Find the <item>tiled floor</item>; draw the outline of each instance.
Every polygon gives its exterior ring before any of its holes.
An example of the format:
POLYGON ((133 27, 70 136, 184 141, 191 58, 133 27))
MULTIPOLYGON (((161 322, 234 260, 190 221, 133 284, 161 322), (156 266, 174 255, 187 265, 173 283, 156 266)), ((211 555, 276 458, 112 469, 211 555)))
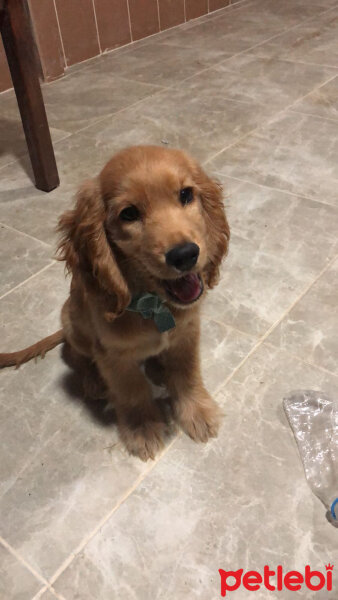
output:
MULTIPOLYGON (((0 95, 0 131, 4 142, 0 159, 1 309, 1 349, 14 350, 53 332, 59 325, 59 310, 68 291, 62 265, 53 262, 56 218, 69 204, 79 181, 96 173, 116 149, 134 143, 164 143, 189 150, 224 183, 232 235, 230 255, 224 265, 222 281, 205 303, 203 323, 203 368, 207 384, 225 411, 220 437, 202 448, 181 435, 173 439, 157 462, 147 465, 121 451, 111 413, 102 405, 84 404, 76 381, 56 348, 44 360, 0 373, 0 600, 114 600, 120 598, 143 600, 220 599, 219 569, 261 569, 265 565, 304 570, 305 563, 321 570, 337 557, 337 531, 326 521, 324 508, 308 488, 289 426, 282 410, 282 398, 292 389, 305 387, 338 394, 337 287, 338 253, 338 0, 248 0, 72 69, 66 77, 43 88, 62 184, 48 195, 34 189, 13 93, 0 95)), ((303 600, 338 598, 338 577, 333 592, 302 592, 303 600)), ((247 600, 252 596, 243 588, 228 597, 247 600)), ((264 588, 254 594, 256 600, 275 597, 264 588)), ((287 600, 296 594, 285 590, 277 597, 287 600)))

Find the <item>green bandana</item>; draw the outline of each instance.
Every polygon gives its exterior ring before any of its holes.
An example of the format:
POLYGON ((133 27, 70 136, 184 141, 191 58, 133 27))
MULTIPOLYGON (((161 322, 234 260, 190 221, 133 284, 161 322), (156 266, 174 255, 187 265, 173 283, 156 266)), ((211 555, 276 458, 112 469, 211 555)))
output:
POLYGON ((171 312, 158 295, 149 293, 144 293, 133 297, 131 302, 126 310, 134 312, 140 313, 144 319, 153 319, 158 329, 161 333, 165 332, 175 327, 175 321, 171 312))

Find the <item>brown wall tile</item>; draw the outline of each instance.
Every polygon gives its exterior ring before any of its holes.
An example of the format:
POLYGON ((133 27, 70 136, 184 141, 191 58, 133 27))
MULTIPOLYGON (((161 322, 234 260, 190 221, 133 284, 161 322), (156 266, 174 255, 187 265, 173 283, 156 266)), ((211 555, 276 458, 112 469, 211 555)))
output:
POLYGON ((130 17, 131 21, 132 37, 134 41, 155 33, 159 31, 158 12, 157 0, 128 0, 129 2, 130 17))
POLYGON ((12 82, 10 73, 6 57, 5 51, 3 47, 2 41, 0 36, 0 92, 10 88, 12 87, 12 82))
POLYGON ((94 13, 92 0, 56 0, 56 5, 67 62, 68 66, 100 54, 94 13))
POLYGON ((131 39, 127 2, 127 0, 94 0, 98 27, 101 47, 102 51, 115 48, 122 45, 129 43, 131 39))
POLYGON ((43 71, 44 79, 49 80, 54 79, 64 73, 65 64, 62 47, 57 20, 54 3, 53 0, 29 0, 31 14, 35 35, 43 71))
POLYGON ((209 0, 209 12, 211 12, 227 6, 230 4, 230 0, 209 0))
POLYGON ((196 18, 200 16, 208 13, 208 0, 185 0, 186 6, 186 19, 188 20, 196 18))
POLYGON ((184 4, 184 0, 159 0, 160 22, 161 31, 184 22, 185 18, 184 4))

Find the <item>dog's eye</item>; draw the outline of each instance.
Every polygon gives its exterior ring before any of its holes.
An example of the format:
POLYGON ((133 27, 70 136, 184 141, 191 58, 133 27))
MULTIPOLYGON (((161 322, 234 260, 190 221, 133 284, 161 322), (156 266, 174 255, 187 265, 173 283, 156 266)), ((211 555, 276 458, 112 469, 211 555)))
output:
POLYGON ((138 208, 132 205, 122 210, 120 214, 119 213, 119 217, 121 220, 130 222, 138 220, 140 218, 140 214, 138 208))
POLYGON ((188 204, 192 201, 194 197, 193 192, 193 188, 191 187, 187 187, 180 190, 180 201, 183 206, 187 205, 188 204))

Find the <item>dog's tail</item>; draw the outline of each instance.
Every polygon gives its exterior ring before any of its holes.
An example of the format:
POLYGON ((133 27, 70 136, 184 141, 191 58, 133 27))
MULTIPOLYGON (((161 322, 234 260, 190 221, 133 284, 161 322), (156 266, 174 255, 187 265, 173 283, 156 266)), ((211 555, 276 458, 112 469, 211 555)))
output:
POLYGON ((46 353, 58 345, 65 341, 63 330, 62 328, 53 334, 26 348, 20 351, 9 353, 0 353, 0 368, 14 366, 17 368, 22 364, 30 360, 39 356, 44 357, 46 353))

